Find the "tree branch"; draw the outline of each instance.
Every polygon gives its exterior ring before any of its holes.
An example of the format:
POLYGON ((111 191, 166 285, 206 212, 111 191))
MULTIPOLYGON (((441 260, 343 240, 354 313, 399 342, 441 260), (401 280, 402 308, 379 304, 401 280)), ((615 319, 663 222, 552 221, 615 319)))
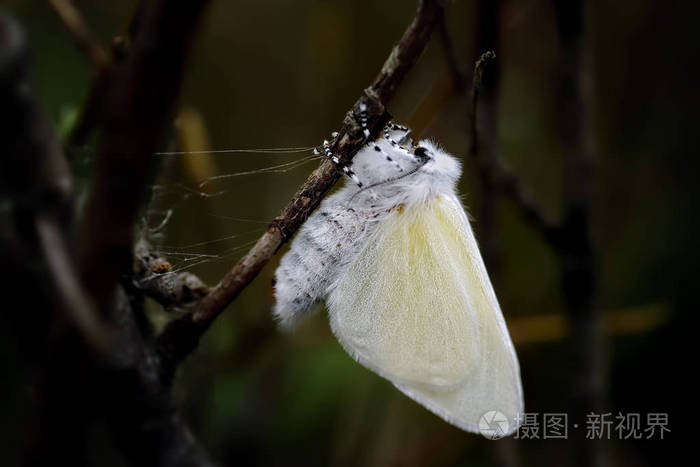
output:
MULTIPOLYGON (((236 264, 201 302, 193 314, 171 322, 159 339, 163 361, 170 361, 170 365, 165 364, 164 375, 167 379, 172 376, 178 363, 195 348, 201 335, 224 309, 257 275, 282 245, 295 233, 340 176, 336 166, 326 159, 309 177, 290 202, 273 221, 268 229, 247 254, 236 264)), ((365 141, 359 120, 361 104, 367 105, 368 126, 372 135, 376 135, 387 119, 386 106, 394 95, 399 85, 422 53, 443 11, 451 2, 444 0, 421 0, 417 13, 400 40, 393 48, 377 77, 346 115, 343 126, 332 146, 333 153, 347 165, 365 141)))
POLYGON ((66 146, 71 150, 82 146, 95 128, 99 126, 104 120, 104 109, 108 94, 111 88, 112 74, 115 64, 121 63, 127 58, 130 46, 143 21, 143 12, 148 9, 147 2, 135 2, 127 33, 113 37, 109 53, 108 66, 98 70, 94 77, 90 91, 81 108, 80 113, 68 137, 66 146))
POLYGON ((474 71, 472 78, 472 86, 468 116, 471 138, 470 152, 474 154, 479 154, 478 135, 478 123, 477 118, 478 102, 481 90, 484 71, 489 62, 496 59, 496 54, 492 51, 488 51, 481 54, 475 64, 474 71))
POLYGON ((47 0, 50 6, 68 31, 77 47, 86 57, 96 72, 99 73, 103 70, 109 67, 111 61, 105 50, 101 47, 80 13, 69 0, 47 0))
POLYGON ((3 281, 3 286, 13 292, 31 289, 31 293, 8 293, 5 299, 3 328, 9 329, 22 347, 19 353, 32 378, 26 386, 34 389, 34 405, 25 422, 29 428, 24 439, 23 465, 86 464, 86 430, 97 414, 102 415, 120 447, 135 465, 174 466, 208 466, 212 463, 170 402, 169 391, 161 386, 152 337, 140 335, 136 313, 123 292, 106 306, 112 320, 93 312, 94 305, 78 279, 69 249, 72 243, 67 240, 72 221, 72 184, 67 162, 50 124, 33 91, 25 36, 14 19, 0 11, 0 100, 3 104, 0 121, 0 261, 11 272, 3 281))
POLYGON ((496 56, 494 52, 488 51, 480 56, 475 65, 468 115, 470 138, 470 153, 475 160, 483 183, 491 186, 508 197, 516 206, 525 220, 543 236, 546 241, 554 245, 558 245, 560 228, 557 224, 549 219, 522 186, 518 178, 506 163, 496 154, 484 154, 480 147, 478 123, 478 105, 484 70, 490 60, 495 60, 496 56))
POLYGON ((79 266, 81 276, 99 309, 108 309, 119 278, 132 272, 133 229, 144 198, 144 189, 152 181, 156 167, 152 153, 157 151, 171 125, 171 117, 180 88, 186 60, 200 19, 208 0, 154 0, 144 5, 143 23, 149 26, 139 29, 129 57, 114 69, 105 107, 104 131, 100 143, 100 154, 93 183, 87 200, 83 222, 78 228, 79 266))
MULTIPOLYGON (((94 34, 85 21, 78 9, 68 0, 49 0, 49 4, 72 38, 76 46, 86 57, 93 69, 93 76, 92 85, 87 98, 84 102, 76 122, 70 132, 67 145, 69 149, 81 146, 101 119, 102 108, 109 88, 110 79, 114 64, 118 56, 107 52, 96 39, 94 34)), ((112 52, 117 51, 113 47, 112 52)))
MULTIPOLYGON (((482 195, 488 199, 482 200, 481 218, 483 226, 487 224, 486 219, 488 215, 485 211, 487 207, 492 205, 493 191, 505 194, 519 209, 525 220, 542 235, 547 242, 557 245, 559 236, 559 226, 545 215, 542 209, 537 205, 511 169, 492 149, 487 153, 481 146, 482 133, 479 129, 479 105, 485 68, 497 56, 490 50, 481 54, 476 62, 472 76, 472 87, 467 112, 468 135, 470 140, 469 154, 476 163, 481 182, 484 187, 482 195)), ((438 29, 447 66, 456 93, 462 93, 462 88, 457 84, 468 78, 459 68, 452 41, 445 19, 441 18, 438 29)), ((488 18, 478 16, 480 21, 498 22, 498 6, 491 0, 486 0, 480 7, 488 18)), ((480 24, 483 36, 497 35, 497 31, 493 31, 494 25, 480 24)), ((494 37, 479 37, 476 43, 490 47, 494 45, 494 37)), ((488 240, 486 240, 485 256, 494 256, 488 254, 488 240)), ((495 123, 490 122, 489 127, 495 123)))

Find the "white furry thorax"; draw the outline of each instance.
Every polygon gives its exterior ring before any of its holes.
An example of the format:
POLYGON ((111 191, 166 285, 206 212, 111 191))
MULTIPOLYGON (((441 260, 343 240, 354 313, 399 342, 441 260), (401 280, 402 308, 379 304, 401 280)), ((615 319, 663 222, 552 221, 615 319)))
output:
POLYGON ((457 182, 461 174, 461 165, 459 161, 430 140, 423 140, 412 150, 392 147, 385 139, 375 143, 395 162, 390 164, 385 155, 375 150, 373 145, 367 146, 355 156, 351 168, 364 185, 361 189, 348 181, 341 191, 346 199, 347 207, 352 209, 377 211, 388 210, 398 205, 409 207, 414 204, 424 202, 439 194, 447 194, 455 192, 457 182), (419 148, 425 149, 426 159, 420 162, 412 153, 419 148), (398 169, 397 165, 401 167, 402 171, 398 169))

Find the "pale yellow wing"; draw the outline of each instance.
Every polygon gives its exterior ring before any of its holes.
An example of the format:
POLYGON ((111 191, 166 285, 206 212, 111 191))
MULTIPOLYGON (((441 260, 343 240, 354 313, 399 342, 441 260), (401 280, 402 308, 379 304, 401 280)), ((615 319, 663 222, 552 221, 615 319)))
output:
POLYGON ((405 393, 448 421, 464 429, 477 432, 479 419, 486 412, 494 410, 501 412, 511 421, 519 420, 523 408, 518 362, 498 304, 465 213, 458 200, 452 196, 442 196, 408 209, 396 209, 370 238, 353 263, 339 280, 328 301, 329 315, 332 329, 345 349, 362 364, 390 380, 405 393))

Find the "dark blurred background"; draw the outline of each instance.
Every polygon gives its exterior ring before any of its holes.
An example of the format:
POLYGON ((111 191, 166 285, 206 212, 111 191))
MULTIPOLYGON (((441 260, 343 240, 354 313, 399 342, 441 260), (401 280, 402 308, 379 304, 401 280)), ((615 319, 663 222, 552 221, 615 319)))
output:
MULTIPOLYGON (((615 432, 599 446, 606 465, 657 465, 686 444, 680 442, 698 411, 690 385, 698 364, 688 347, 695 334, 698 223, 697 142, 700 89, 698 85, 697 2, 639 0, 587 1, 582 44, 591 153, 595 156, 591 229, 595 254, 596 303, 603 329, 600 413, 640 413, 643 427, 648 413, 669 414, 665 439, 621 439, 615 432)), ((200 346, 179 371, 174 396, 205 447, 225 465, 518 465, 572 464, 572 445, 586 437, 585 421, 570 415, 568 440, 536 439, 489 441, 446 424, 346 355, 331 333, 323 312, 289 335, 275 331, 271 319, 273 261, 207 332, 200 346)), ((187 71, 172 145, 162 150, 242 149, 315 146, 341 125, 343 116, 374 76, 415 12, 415 2, 393 0, 217 1, 208 10, 187 71)), ((437 33, 389 108, 397 121, 407 123, 465 161, 465 174, 460 184, 481 245, 488 244, 492 278, 518 352, 528 413, 571 413, 571 344, 576 329, 567 325, 560 270, 554 250, 522 217, 507 197, 496 195, 488 202, 469 151, 468 92, 453 91, 443 45, 437 33)), ((562 48, 552 0, 504 0, 497 2, 491 42, 498 59, 484 82, 485 108, 484 137, 490 150, 506 161, 548 217, 561 218, 567 186, 562 163, 573 144, 560 136, 562 48)), ((313 162, 286 172, 250 174, 216 181, 202 189, 218 196, 203 198, 180 188, 210 177, 283 164, 307 155, 237 153, 199 156, 163 156, 162 170, 146 220, 153 227, 172 209, 164 229, 152 239, 177 267, 188 267, 208 283, 215 283, 275 216, 314 167, 313 162), (184 254, 213 256, 183 262, 184 254)), ((1 0, 27 30, 39 94, 59 132, 66 135, 90 87, 90 69, 57 18, 43 1, 1 0)), ((17 460, 30 387, 14 329, 0 326, 1 383, 0 465, 13 465, 17 460)), ((447 25, 458 67, 468 78, 484 43, 484 1, 456 0, 447 13, 447 25)), ((133 5, 126 1, 74 1, 105 45, 128 24, 133 5)), ((88 178, 95 158, 94 141, 73 149, 73 170, 79 180, 88 178)), ((154 305, 153 320, 163 319, 154 305)), ((122 465, 107 458, 102 465, 122 465)))

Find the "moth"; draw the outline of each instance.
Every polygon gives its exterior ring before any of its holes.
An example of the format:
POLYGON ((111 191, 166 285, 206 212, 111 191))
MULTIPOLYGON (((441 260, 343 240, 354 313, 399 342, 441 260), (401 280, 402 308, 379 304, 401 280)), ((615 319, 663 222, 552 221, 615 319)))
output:
MULTIPOLYGON (((413 145, 408 128, 390 124, 384 129, 384 138, 366 145, 355 157, 351 167, 342 167, 352 181, 324 200, 301 228, 276 270, 274 315, 281 327, 291 329, 325 301, 332 330, 344 349, 361 364, 393 383, 400 391, 455 426, 470 432, 483 432, 484 414, 502 413, 508 422, 499 426, 503 436, 514 432, 523 416, 523 397, 517 357, 467 216, 455 189, 461 174, 460 162, 429 139, 413 145)), ((332 158, 328 142, 324 142, 325 154, 332 158)))

